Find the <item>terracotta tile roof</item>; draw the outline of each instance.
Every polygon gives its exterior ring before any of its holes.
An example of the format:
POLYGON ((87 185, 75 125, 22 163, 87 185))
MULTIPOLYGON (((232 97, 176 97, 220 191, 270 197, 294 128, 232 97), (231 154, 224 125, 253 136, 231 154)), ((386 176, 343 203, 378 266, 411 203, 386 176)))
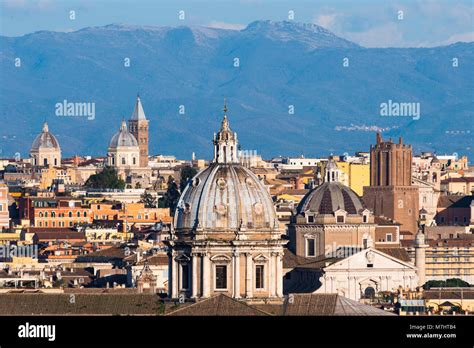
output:
POLYGON ((411 262, 411 260, 405 248, 375 248, 378 250, 393 257, 405 262, 411 262))
POLYGON ((443 300, 448 299, 452 300, 469 299, 474 299, 474 288, 459 288, 453 289, 442 288, 426 290, 422 293, 425 299, 439 299, 443 300))
POLYGON ((310 190, 308 189, 284 189, 278 194, 281 195, 286 194, 290 195, 294 195, 299 196, 297 195, 303 196, 307 194, 310 190))
POLYGON ((234 299, 224 294, 221 294, 198 302, 183 308, 180 308, 167 314, 170 316, 264 316, 268 314, 258 309, 254 308, 243 302, 234 299))
POLYGON ((473 200, 473 196, 453 195, 447 195, 445 196, 440 196, 438 200, 437 207, 440 208, 468 208, 473 200))
POLYGON ((144 265, 146 261, 149 265, 169 265, 169 257, 164 253, 162 254, 158 254, 149 256, 140 260, 137 264, 138 265, 144 265))
POLYGON ((57 229, 59 230, 51 231, 31 231, 29 232, 34 232, 38 238, 39 241, 50 240, 86 240, 85 233, 81 232, 78 232, 74 230, 66 229, 57 229))
POLYGON ((394 220, 390 219, 386 217, 380 216, 374 216, 374 222, 378 225, 389 225, 400 226, 401 224, 394 220))
POLYGON ((111 247, 109 248, 103 249, 89 254, 83 255, 77 257, 76 262, 106 262, 114 260, 119 260, 124 259, 125 255, 125 248, 117 247, 111 247))
POLYGON ((75 293, 75 302, 71 303, 70 298, 71 294, 22 293, 18 294, 6 293, 8 294, 0 294, 0 312, 3 315, 115 315, 119 314, 124 315, 156 315, 162 313, 164 307, 159 301, 159 297, 154 294, 91 294, 75 293))
POLYGON ((376 316, 395 315, 369 305, 362 304, 344 297, 337 294, 312 294, 293 294, 286 299, 284 304, 283 315, 294 316, 350 316, 376 316))
MULTIPOLYGON (((473 247, 474 245, 474 239, 468 238, 470 239, 458 238, 454 238, 452 239, 430 239, 426 240, 426 243, 431 247, 473 247)), ((401 245, 406 248, 407 247, 413 247, 415 242, 414 240, 401 240, 401 245)))
POLYGON ((305 268, 320 269, 325 267, 327 262, 333 262, 336 260, 333 258, 328 258, 324 256, 311 258, 302 257, 295 254, 289 249, 284 249, 283 264, 283 269, 296 268, 305 268))
POLYGON ((441 184, 446 184, 452 182, 465 182, 467 183, 474 182, 474 177, 458 177, 454 178, 449 178, 441 180, 441 184))

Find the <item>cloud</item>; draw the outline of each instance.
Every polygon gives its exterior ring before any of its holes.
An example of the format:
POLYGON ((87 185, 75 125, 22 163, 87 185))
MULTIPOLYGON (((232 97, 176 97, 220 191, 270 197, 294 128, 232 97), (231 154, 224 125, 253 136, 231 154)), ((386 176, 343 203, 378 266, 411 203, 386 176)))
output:
POLYGON ((241 30, 245 28, 246 26, 247 25, 236 23, 231 23, 215 21, 211 21, 207 26, 211 28, 223 29, 234 30, 241 30))
POLYGON ((344 34, 344 37, 349 40, 353 41, 365 47, 399 47, 408 46, 407 42, 404 40, 403 35, 396 23, 389 23, 379 26, 373 27, 365 31, 361 32, 348 32, 344 34))
POLYGON ((314 23, 323 27, 327 29, 331 29, 334 26, 337 15, 338 14, 321 14, 323 15, 319 15, 315 18, 314 23))

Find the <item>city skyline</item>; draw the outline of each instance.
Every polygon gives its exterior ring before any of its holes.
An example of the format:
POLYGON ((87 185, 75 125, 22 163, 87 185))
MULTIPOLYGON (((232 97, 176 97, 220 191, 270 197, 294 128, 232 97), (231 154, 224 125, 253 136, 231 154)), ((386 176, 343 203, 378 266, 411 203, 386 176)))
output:
POLYGON ((0 0, 0 285, 0 347, 35 343, 70 344, 77 334, 87 344, 140 346, 145 343, 222 345, 226 343, 297 346, 299 342, 379 346, 385 342, 452 345, 472 342, 471 324, 474 313, 474 65, 474 3, 470 0, 175 0, 0 0), (321 333, 344 327, 344 335, 310 334, 316 326, 321 333), (127 331, 98 330, 111 324, 127 331))

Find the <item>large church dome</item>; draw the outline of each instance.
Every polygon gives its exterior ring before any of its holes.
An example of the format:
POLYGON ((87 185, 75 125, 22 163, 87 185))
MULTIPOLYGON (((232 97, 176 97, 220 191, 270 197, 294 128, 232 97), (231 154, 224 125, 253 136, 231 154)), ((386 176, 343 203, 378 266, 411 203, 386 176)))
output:
POLYGON ((303 198, 298 207, 298 213, 302 213, 309 211, 320 214, 332 214, 336 211, 341 209, 344 210, 349 214, 360 214, 365 208, 364 204, 357 194, 353 190, 339 182, 325 182, 325 183, 311 191, 303 198))
POLYGON ((247 168, 239 164, 237 148, 237 134, 230 130, 228 119, 225 114, 219 133, 214 135, 214 159, 211 165, 197 174, 187 185, 179 200, 175 213, 174 226, 178 230, 201 230, 221 232, 244 230, 276 230, 280 228, 272 200, 267 190, 257 177, 247 168))
POLYGON ((127 126, 125 121, 122 121, 122 124, 120 129, 111 139, 111 140, 109 144, 109 148, 127 147, 138 146, 138 143, 134 136, 128 131, 127 126))
POLYGON ((31 149, 31 151, 37 151, 41 149, 60 149, 59 143, 56 138, 53 134, 49 132, 48 124, 45 122, 43 126, 42 132, 37 136, 33 142, 31 149))

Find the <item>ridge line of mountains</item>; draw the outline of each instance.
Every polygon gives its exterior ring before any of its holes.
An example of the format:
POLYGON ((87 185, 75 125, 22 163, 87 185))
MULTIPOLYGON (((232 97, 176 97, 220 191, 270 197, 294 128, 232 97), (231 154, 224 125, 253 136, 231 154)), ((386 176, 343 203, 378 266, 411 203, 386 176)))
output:
POLYGON ((227 98, 231 128, 238 133, 242 149, 255 150, 266 158, 280 155, 297 156, 303 154, 308 157, 368 150, 375 139, 374 132, 381 130, 385 138, 403 136, 405 142, 413 145, 415 152, 427 151, 473 155, 474 83, 474 42, 429 48, 365 48, 339 37, 318 25, 293 22, 255 21, 240 31, 199 27, 157 27, 117 24, 86 28, 72 32, 41 31, 19 37, 0 36, 0 120, 4 126, 0 132, 0 157, 12 156, 16 151, 26 158, 32 142, 46 119, 51 132, 57 136, 64 156, 81 155, 105 156, 110 138, 119 129, 121 120, 130 118, 138 92, 150 125, 150 154, 173 154, 180 158, 190 158, 193 151, 198 158, 212 158, 211 134, 218 129, 222 115, 223 98, 227 98), (56 116, 55 105, 64 101, 94 103, 96 117, 56 116), (420 118, 380 115, 381 104, 391 102, 420 104, 420 118), (16 68, 17 58, 21 58, 21 66, 16 68))

